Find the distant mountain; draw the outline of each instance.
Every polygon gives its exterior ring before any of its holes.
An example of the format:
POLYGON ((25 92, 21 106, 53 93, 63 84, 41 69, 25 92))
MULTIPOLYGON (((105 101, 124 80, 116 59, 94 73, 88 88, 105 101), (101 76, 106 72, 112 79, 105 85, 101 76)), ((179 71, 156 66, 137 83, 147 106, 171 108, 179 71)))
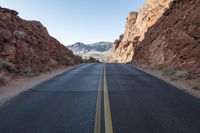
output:
POLYGON ((82 56, 84 58, 88 58, 92 56, 93 57, 99 59, 104 59, 111 58, 112 50, 112 43, 110 42, 105 42, 101 41, 103 42, 99 42, 91 44, 86 44, 79 42, 76 43, 68 46, 66 47, 69 49, 72 51, 73 51, 74 54, 82 56))
POLYGON ((72 50, 74 54, 85 54, 91 52, 102 52, 111 51, 112 49, 112 43, 110 42, 100 42, 92 44, 86 44, 79 42, 76 43, 66 47, 71 50, 71 52, 72 50))

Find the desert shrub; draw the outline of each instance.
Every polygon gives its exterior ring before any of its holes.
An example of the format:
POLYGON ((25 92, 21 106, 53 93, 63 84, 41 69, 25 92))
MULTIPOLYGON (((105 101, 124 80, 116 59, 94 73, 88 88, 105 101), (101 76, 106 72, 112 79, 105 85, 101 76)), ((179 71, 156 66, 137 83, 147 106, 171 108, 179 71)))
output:
POLYGON ((178 70, 174 67, 173 67, 169 66, 171 67, 166 67, 162 69, 163 72, 168 75, 175 75, 177 71, 178 70))
POLYGON ((24 68, 21 68, 20 70, 20 74, 24 76, 30 77, 34 77, 39 75, 40 73, 40 71, 37 67, 33 66, 28 66, 24 68))
POLYGON ((177 70, 176 74, 175 75, 176 77, 181 78, 189 79, 189 77, 191 77, 189 73, 186 71, 181 70, 177 70))
POLYGON ((157 70, 162 70, 163 69, 163 65, 158 64, 156 65, 155 65, 154 69, 157 70))
POLYGON ((99 60, 93 57, 90 57, 89 60, 89 62, 94 63, 99 63, 99 60))
POLYGON ((24 68, 22 72, 24 74, 22 75, 31 76, 32 74, 32 68, 31 67, 27 67, 25 68, 24 68))
POLYGON ((3 69, 7 70, 9 72, 13 73, 17 73, 18 72, 14 64, 12 64, 12 63, 0 60, 0 68, 3 69))
POLYGON ((65 54, 67 53, 65 53, 61 51, 62 52, 57 53, 56 60, 60 63, 67 66, 74 64, 74 63, 73 59, 72 59, 65 54))
POLYGON ((30 57, 32 56, 27 56, 24 58, 24 62, 26 65, 26 67, 20 69, 21 74, 28 77, 38 76, 40 72, 39 71, 40 68, 36 65, 41 63, 38 61, 37 60, 37 59, 30 57))
POLYGON ((30 76, 32 77, 35 76, 39 76, 40 72, 38 69, 32 68, 32 71, 30 76))
POLYGON ((13 33, 15 37, 15 38, 20 39, 24 38, 25 37, 25 33, 22 31, 14 31, 13 33))

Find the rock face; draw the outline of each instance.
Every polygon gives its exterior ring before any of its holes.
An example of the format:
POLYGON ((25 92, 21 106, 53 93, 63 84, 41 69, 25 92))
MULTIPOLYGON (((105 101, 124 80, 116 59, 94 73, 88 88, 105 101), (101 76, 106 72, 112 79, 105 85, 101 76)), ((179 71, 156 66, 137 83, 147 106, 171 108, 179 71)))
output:
POLYGON ((156 24, 151 27, 145 35, 144 40, 135 48, 134 53, 133 61, 138 64, 145 64, 149 66, 153 67, 159 64, 162 65, 171 65, 175 66, 179 68, 185 69, 200 78, 200 19, 199 15, 200 11, 200 0, 176 0, 171 3, 170 7, 156 23, 156 24))
POLYGON ((44 72, 49 70, 59 65, 69 65, 76 64, 82 60, 78 57, 73 55, 73 53, 55 39, 49 35, 47 30, 40 22, 36 21, 27 21, 22 19, 18 17, 18 12, 4 8, 0 8, 0 72, 2 72, 5 66, 5 64, 9 64, 16 68, 17 72, 22 72, 26 70, 33 71, 44 72), (4 67, 1 65, 4 64, 4 67))
POLYGON ((139 44, 144 38, 145 34, 151 26, 155 24, 169 6, 172 0, 148 0, 146 4, 140 9, 139 13, 135 12, 132 12, 128 15, 127 20, 126 26, 124 34, 119 37, 113 44, 114 46, 113 61, 115 62, 126 63, 131 61, 134 54, 134 52, 135 46, 139 44))

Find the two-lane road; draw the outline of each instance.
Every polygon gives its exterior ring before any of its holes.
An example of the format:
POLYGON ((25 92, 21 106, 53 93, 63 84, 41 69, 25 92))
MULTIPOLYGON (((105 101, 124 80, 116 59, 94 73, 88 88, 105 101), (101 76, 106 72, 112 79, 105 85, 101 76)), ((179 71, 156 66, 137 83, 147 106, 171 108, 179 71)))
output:
POLYGON ((109 64, 84 64, 76 68, 70 70, 23 93, 8 101, 4 104, 0 106, 0 133, 105 133, 103 132, 110 133, 200 133, 200 100, 197 99, 173 87, 158 79, 127 65, 121 64, 109 64))

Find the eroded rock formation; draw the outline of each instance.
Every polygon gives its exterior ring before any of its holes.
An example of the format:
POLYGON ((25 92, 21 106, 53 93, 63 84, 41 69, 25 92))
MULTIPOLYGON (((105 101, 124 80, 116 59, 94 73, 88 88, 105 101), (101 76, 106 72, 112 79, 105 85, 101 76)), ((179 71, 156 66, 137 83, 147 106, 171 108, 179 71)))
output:
POLYGON ((168 7, 172 0, 148 0, 146 4, 140 9, 139 13, 135 12, 132 12, 128 15, 127 20, 126 26, 124 34, 119 37, 113 44, 114 46, 113 61, 123 63, 129 62, 131 61, 134 54, 134 50, 136 45, 138 45, 138 43, 144 39, 145 34, 151 26, 155 24, 157 21, 163 14, 168 7))
POLYGON ((25 72, 44 72, 49 70, 57 66, 62 65, 72 65, 80 62, 82 60, 78 57, 73 55, 73 53, 60 43, 54 38, 49 35, 47 30, 40 22, 36 21, 28 21, 24 20, 17 16, 19 14, 15 11, 0 7, 0 72, 2 72, 4 68, 15 68, 15 71, 22 73, 25 72))
POLYGON ((145 39, 135 48, 135 53, 133 59, 134 62, 138 64, 146 64, 146 66, 154 67, 157 65, 171 65, 188 71, 197 77, 200 77, 200 14, 199 16, 200 10, 200 0, 176 0, 171 3, 170 7, 156 23, 157 24, 153 25, 145 35, 145 39))

